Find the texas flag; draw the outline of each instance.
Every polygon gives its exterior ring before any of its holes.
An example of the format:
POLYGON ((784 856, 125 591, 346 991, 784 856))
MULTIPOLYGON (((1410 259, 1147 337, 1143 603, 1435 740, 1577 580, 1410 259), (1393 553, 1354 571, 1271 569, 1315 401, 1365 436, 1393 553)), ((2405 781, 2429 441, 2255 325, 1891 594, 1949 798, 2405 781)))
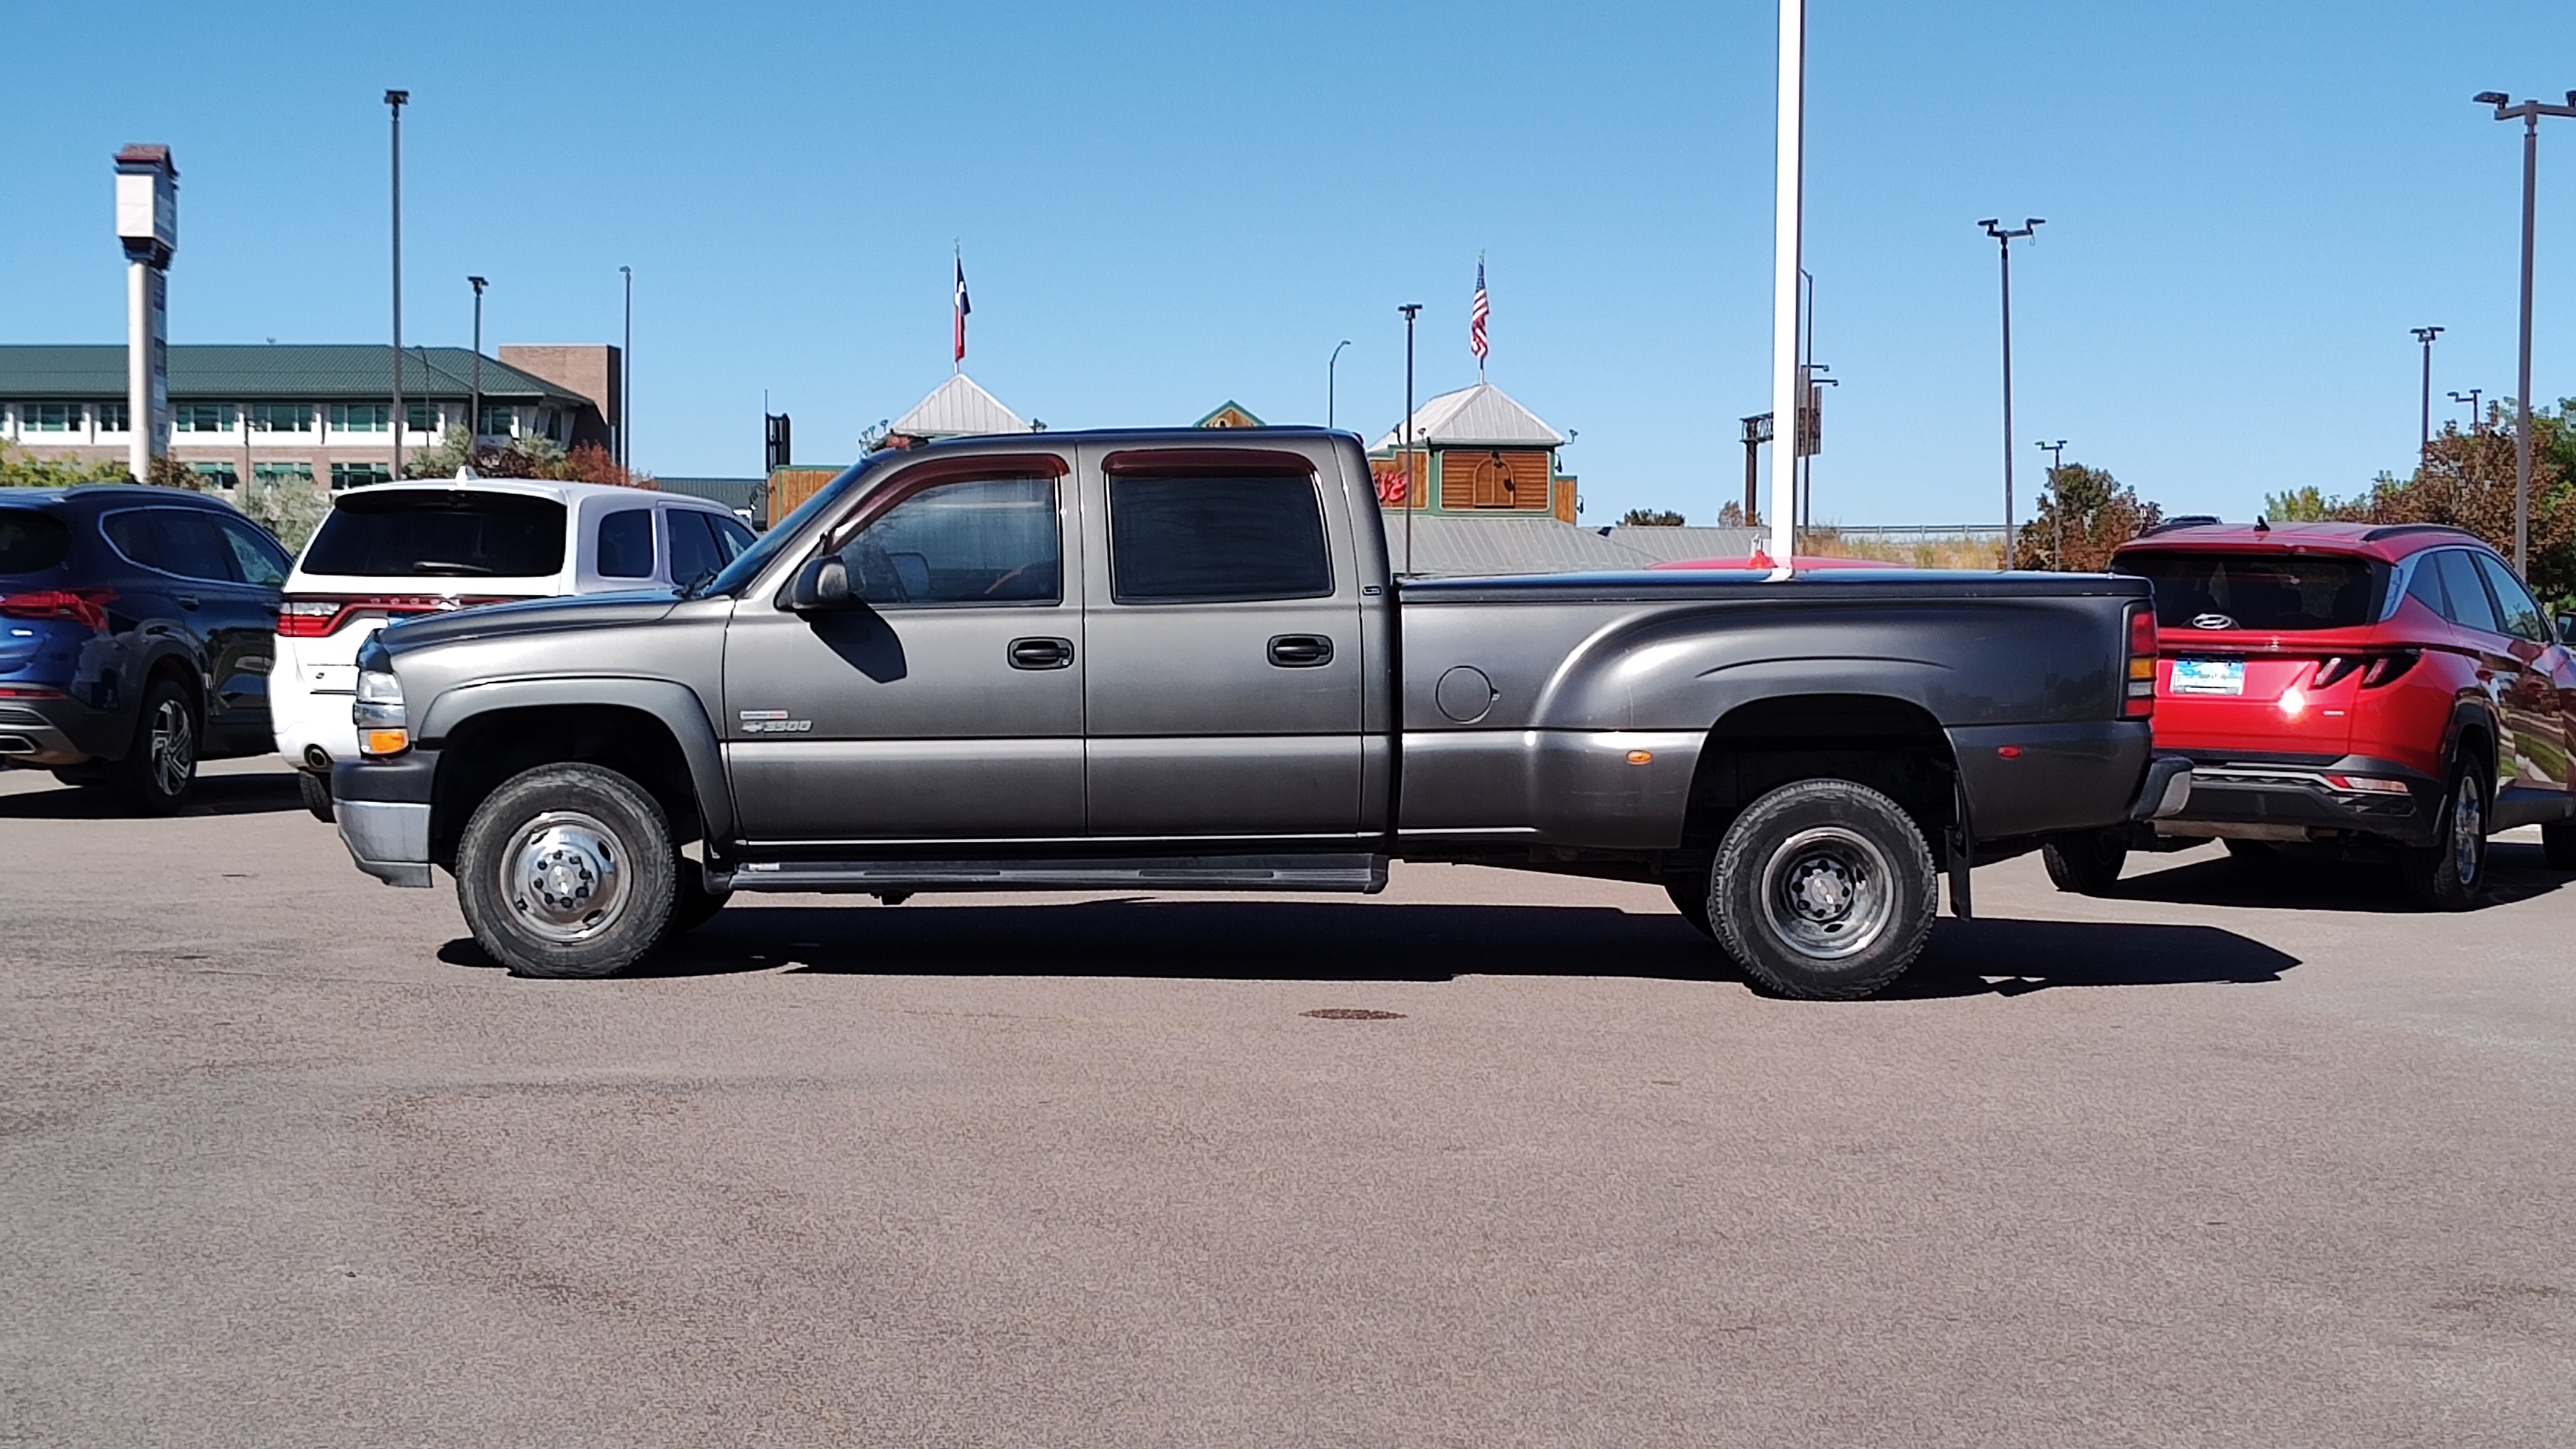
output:
POLYGON ((967 319, 971 311, 967 281, 963 270, 961 249, 956 256, 954 278, 954 360, 960 366, 967 353, 967 319))

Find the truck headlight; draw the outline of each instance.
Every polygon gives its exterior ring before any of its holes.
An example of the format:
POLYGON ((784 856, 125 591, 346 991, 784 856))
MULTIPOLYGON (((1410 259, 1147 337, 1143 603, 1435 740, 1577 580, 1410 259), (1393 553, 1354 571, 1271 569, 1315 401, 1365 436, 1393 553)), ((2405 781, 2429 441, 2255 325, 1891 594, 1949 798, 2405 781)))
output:
POLYGON ((378 758, 400 755, 410 747, 404 698, 399 679, 390 671, 370 670, 360 673, 352 712, 362 755, 378 758))

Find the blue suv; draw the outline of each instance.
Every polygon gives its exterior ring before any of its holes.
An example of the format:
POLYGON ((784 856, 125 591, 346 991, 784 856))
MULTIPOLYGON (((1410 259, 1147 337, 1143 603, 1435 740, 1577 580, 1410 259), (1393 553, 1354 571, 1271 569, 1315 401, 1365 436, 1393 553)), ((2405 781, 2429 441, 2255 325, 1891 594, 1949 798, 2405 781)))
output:
POLYGON ((50 769, 66 783, 112 789, 140 812, 170 813, 186 802, 200 759, 264 753, 273 748, 267 689, 283 583, 292 561, 274 537, 221 501, 167 488, 109 485, 74 489, 0 489, 0 765, 50 769))

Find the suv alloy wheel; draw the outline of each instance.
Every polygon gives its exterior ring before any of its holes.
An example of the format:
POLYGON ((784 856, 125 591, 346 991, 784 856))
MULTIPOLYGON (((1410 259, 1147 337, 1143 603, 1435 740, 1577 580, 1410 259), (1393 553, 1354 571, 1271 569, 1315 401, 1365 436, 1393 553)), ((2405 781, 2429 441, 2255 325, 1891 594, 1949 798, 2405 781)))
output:
POLYGON ((2448 785, 2436 821, 2436 839, 2430 846, 2404 848, 2400 854, 2401 871, 2410 895, 2425 909, 2456 912, 2472 908, 2485 883, 2488 772, 2480 755, 2464 749, 2452 765, 2448 785))

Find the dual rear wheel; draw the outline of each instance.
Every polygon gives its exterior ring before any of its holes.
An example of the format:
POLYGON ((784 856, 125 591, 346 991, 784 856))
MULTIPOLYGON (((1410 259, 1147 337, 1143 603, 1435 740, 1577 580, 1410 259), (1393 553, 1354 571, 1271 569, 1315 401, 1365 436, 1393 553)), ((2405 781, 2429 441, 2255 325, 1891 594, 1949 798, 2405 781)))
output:
POLYGON ((1900 806, 1879 791, 1842 779, 1812 779, 1787 784, 1761 797, 1737 816, 1723 837, 1706 876, 1693 873, 1667 880, 1667 889, 1681 915, 1720 944, 1757 984, 1782 997, 1825 1000, 1858 999, 1884 990, 1910 968, 1926 942, 1938 907, 1933 856, 1919 828, 1900 806))

